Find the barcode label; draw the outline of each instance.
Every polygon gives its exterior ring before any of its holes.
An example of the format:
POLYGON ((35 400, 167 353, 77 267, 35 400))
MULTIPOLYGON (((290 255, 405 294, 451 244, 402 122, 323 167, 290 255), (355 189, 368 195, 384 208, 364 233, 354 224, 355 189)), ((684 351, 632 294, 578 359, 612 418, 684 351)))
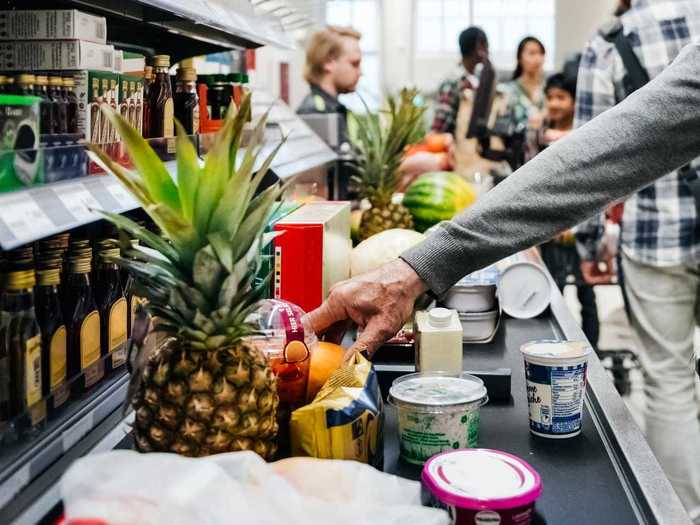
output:
POLYGON ((106 26, 102 24, 97 24, 96 31, 96 37, 99 39, 105 39, 106 37, 106 26))
POLYGON ((63 188, 58 188, 54 191, 70 213, 77 220, 82 221, 92 219, 96 216, 90 209, 100 209, 100 205, 97 201, 83 185, 67 186, 63 188))
POLYGON ((14 236, 19 240, 30 239, 34 239, 36 231, 43 231, 52 230, 56 227, 46 214, 31 197, 0 205, 0 216, 14 236))
POLYGON ((32 365, 33 366, 33 370, 34 380, 33 378, 35 388, 41 388, 41 367, 40 358, 35 358, 32 365))
POLYGON ((113 52, 111 51, 103 51, 102 54, 102 63, 103 67, 108 68, 113 68, 113 52))

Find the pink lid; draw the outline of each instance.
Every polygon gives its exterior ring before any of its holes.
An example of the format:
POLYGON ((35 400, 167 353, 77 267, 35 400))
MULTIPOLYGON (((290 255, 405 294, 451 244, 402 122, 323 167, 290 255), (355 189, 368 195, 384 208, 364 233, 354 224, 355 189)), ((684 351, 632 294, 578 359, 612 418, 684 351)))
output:
POLYGON ((500 451, 488 449, 459 449, 438 454, 429 459, 424 466, 421 477, 424 484, 433 494, 438 499, 445 504, 472 510, 494 510, 516 508, 533 503, 542 493, 542 484, 540 476, 528 463, 513 455, 500 451))

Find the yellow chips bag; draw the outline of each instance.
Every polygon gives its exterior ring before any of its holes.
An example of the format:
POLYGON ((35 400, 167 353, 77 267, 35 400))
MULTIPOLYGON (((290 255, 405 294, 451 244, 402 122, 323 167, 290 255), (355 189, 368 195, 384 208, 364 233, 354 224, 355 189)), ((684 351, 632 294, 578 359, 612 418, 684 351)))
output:
POLYGON ((353 363, 334 372, 312 402, 292 413, 290 425, 292 456, 309 456, 326 459, 350 459, 367 463, 381 470, 383 466, 383 403, 375 371, 370 362, 358 354, 353 363))

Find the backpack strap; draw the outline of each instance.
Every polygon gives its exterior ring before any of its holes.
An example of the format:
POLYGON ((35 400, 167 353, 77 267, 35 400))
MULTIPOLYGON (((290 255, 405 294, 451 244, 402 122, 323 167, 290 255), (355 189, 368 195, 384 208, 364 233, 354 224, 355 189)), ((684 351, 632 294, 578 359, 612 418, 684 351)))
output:
POLYGON ((624 35, 623 26, 618 18, 600 28, 599 34, 607 41, 614 44, 616 49, 620 55, 625 69, 625 75, 623 81, 626 97, 632 93, 645 85, 650 79, 648 73, 639 60, 633 49, 629 38, 624 35))

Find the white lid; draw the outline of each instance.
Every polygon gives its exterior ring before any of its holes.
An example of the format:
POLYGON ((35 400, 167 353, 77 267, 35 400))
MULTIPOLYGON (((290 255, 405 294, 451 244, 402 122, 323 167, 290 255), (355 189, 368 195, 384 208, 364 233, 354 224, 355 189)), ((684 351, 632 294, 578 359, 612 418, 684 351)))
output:
POLYGON ((482 380, 469 374, 464 374, 460 377, 428 372, 411 374, 397 378, 390 389, 390 398, 394 401, 413 405, 432 406, 445 406, 465 404, 483 400, 487 392, 482 380))
POLYGON ((450 326, 453 315, 453 311, 449 309, 440 307, 437 307, 430 310, 428 316, 429 323, 434 327, 446 327, 450 326))
POLYGON ((525 344, 520 348, 522 353, 528 356, 549 359, 574 359, 587 356, 592 351, 590 346, 587 342, 581 341, 533 341, 525 344))
POLYGON ((535 317, 543 312, 551 302, 551 284, 546 272, 538 265, 528 262, 519 262, 509 266, 502 272, 499 283, 499 300, 503 311, 515 318, 526 319, 535 317))

